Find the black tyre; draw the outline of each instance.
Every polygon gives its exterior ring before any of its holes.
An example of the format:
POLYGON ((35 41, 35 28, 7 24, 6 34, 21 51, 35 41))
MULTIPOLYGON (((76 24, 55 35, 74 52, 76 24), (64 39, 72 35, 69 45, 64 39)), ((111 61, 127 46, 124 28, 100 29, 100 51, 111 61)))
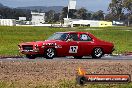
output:
POLYGON ((77 84, 82 85, 84 85, 86 82, 86 78, 82 76, 78 76, 76 79, 77 84))
POLYGON ((93 52, 92 53, 92 58, 101 58, 103 55, 103 50, 100 48, 94 48, 93 52))
POLYGON ((74 56, 75 59, 82 59, 83 56, 74 56))
POLYGON ((54 48, 47 48, 45 51, 45 58, 48 59, 53 59, 54 58, 56 53, 54 48))
POLYGON ((34 55, 27 55, 25 56, 29 59, 35 59, 37 57, 34 55))

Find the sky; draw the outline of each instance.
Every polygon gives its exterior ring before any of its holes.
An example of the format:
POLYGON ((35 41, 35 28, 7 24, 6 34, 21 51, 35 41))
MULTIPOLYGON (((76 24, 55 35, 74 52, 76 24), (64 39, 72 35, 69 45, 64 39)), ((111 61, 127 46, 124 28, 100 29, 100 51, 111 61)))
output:
MULTIPOLYGON (((11 7, 15 8, 13 7, 18 7, 33 6, 67 6, 69 1, 70 0, 0 0, 0 3, 5 4, 3 5, 11 7)), ((107 12, 108 6, 111 1, 112 0, 77 0, 77 8, 83 7, 90 11, 93 11, 104 10, 102 11, 107 12)))

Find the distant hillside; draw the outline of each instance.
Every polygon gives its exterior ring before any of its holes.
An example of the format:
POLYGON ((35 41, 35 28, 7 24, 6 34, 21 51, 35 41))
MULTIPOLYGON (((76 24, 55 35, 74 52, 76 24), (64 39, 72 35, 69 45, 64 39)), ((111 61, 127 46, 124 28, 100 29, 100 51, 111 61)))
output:
POLYGON ((57 13, 60 13, 64 7, 65 6, 48 6, 50 7, 42 6, 30 6, 26 7, 17 7, 17 9, 23 9, 30 10, 35 11, 33 10, 37 11, 46 12, 52 10, 53 10, 57 13))
POLYGON ((1 3, 0 4, 0 8, 7 8, 9 7, 5 6, 1 3))
POLYGON ((0 7, 3 7, 3 4, 0 3, 0 7))

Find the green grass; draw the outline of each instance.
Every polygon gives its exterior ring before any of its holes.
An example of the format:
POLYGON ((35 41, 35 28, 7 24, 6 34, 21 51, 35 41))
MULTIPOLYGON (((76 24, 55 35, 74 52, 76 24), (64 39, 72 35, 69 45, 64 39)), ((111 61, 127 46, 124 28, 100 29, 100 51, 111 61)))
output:
POLYGON ((8 55, 12 56, 17 55, 19 55, 18 48, 18 46, 17 45, 22 42, 39 41, 47 39, 49 36, 55 32, 64 31, 85 31, 90 32, 96 36, 97 37, 104 40, 109 41, 114 43, 116 49, 115 53, 119 53, 128 52, 132 51, 132 27, 115 27, 99 28, 89 28, 85 27, 73 28, 68 29, 58 28, 39 27, 2 27, 1 25, 0 30, 0 55, 6 56, 8 55), (91 29, 95 29, 95 30, 93 30, 91 29), (98 30, 96 30, 96 29, 100 29, 98 30), (121 30, 124 29, 126 30, 121 30))

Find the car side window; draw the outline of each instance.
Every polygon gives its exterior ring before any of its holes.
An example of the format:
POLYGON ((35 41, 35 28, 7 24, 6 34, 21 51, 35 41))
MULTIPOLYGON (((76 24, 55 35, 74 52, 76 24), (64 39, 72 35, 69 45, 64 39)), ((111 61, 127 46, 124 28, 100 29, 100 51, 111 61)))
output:
POLYGON ((80 41, 92 41, 92 38, 90 37, 86 34, 81 34, 80 37, 80 41))
POLYGON ((69 39, 73 39, 74 41, 78 41, 78 35, 76 33, 73 33, 69 34, 69 39))
POLYGON ((61 35, 60 40, 66 40, 66 39, 68 35, 69 34, 65 33, 61 35))

